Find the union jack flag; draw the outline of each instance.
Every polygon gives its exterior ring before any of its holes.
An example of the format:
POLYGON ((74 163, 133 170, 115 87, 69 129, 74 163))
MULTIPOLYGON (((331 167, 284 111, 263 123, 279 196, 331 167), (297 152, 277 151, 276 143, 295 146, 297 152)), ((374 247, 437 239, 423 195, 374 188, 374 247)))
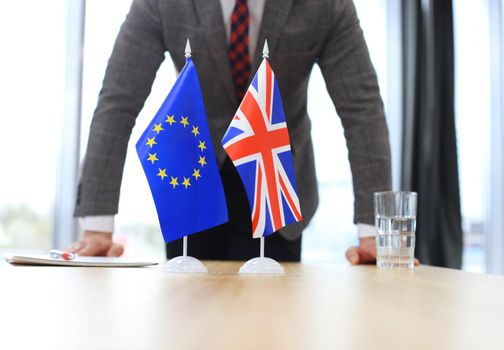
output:
POLYGON ((300 206, 296 188, 295 177, 289 137, 279 88, 272 69, 268 61, 264 59, 245 95, 222 141, 223 147, 237 169, 246 190, 251 210, 253 238, 267 236, 287 225, 302 220, 300 206))

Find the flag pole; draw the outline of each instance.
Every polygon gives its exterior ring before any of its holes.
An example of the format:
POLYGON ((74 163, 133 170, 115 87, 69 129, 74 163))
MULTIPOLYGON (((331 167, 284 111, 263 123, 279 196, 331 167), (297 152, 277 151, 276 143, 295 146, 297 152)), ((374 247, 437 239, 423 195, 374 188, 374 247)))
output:
MULTIPOLYGON (((164 266, 162 270, 169 273, 207 273, 208 270, 201 261, 193 257, 187 255, 188 237, 187 235, 183 237, 183 251, 182 256, 178 256, 174 258, 169 260, 164 266)), ((191 56, 191 48, 189 39, 187 39, 185 48, 185 52, 186 64, 191 56)))
MULTIPOLYGON (((191 56, 191 48, 189 38, 187 38, 185 49, 185 55, 186 61, 187 63, 188 58, 192 57, 191 56)), ((187 235, 183 237, 183 257, 187 257, 187 250, 188 240, 187 235)))
MULTIPOLYGON (((264 236, 261 236, 260 241, 260 256, 249 260, 240 268, 239 273, 242 274, 284 274, 285 272, 282 266, 278 262, 273 259, 264 256, 265 242, 264 236)), ((267 60, 269 57, 269 48, 266 38, 263 48, 263 53, 262 57, 267 60)))
MULTIPOLYGON (((267 41, 267 39, 265 39, 265 41, 263 49, 263 56, 262 54, 263 59, 268 59, 269 57, 269 49, 267 41)), ((264 258, 264 236, 261 237, 260 246, 260 258, 264 258)))
POLYGON ((183 256, 186 257, 187 257, 187 243, 188 239, 187 236, 184 236, 183 239, 183 256))
POLYGON ((262 56, 264 59, 268 59, 269 57, 269 48, 268 46, 267 39, 265 39, 265 43, 263 49, 263 54, 262 56))
MULTIPOLYGON (((263 49, 263 56, 262 54, 263 59, 268 59, 269 57, 269 48, 267 43, 267 39, 265 39, 265 43, 263 49)), ((265 240, 263 235, 260 239, 260 258, 264 258, 264 252, 265 240)))
POLYGON ((185 49, 185 56, 186 60, 191 57, 191 48, 189 38, 187 38, 185 49))

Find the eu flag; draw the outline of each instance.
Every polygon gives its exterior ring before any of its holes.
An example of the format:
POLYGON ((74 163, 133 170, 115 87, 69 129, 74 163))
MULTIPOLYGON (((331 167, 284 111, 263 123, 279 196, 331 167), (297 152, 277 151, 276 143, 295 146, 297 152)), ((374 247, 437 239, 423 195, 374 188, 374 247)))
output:
POLYGON ((202 95, 196 70, 192 60, 188 58, 186 64, 164 102, 155 116, 136 144, 137 151, 151 190, 165 242, 169 242, 187 235, 201 231, 227 222, 228 218, 224 191, 210 137, 202 95))

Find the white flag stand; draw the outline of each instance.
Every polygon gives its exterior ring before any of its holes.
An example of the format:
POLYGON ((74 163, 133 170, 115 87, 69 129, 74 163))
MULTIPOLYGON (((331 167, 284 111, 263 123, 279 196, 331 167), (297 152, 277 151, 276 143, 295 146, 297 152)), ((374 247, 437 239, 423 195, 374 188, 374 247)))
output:
POLYGON ((261 237, 260 246, 260 256, 249 260, 240 268, 239 273, 242 274, 284 274, 285 272, 282 266, 275 260, 264 256, 264 237, 261 237))
POLYGON ((183 236, 183 255, 173 258, 166 262, 162 269, 163 272, 172 273, 207 273, 208 270, 203 263, 199 260, 193 257, 187 255, 187 236, 183 236))

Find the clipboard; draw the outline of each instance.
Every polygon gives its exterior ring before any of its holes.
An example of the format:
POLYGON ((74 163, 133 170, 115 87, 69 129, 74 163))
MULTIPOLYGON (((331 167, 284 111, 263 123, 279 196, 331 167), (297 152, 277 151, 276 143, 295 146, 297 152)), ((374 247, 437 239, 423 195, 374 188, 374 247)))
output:
POLYGON ((140 259, 119 257, 99 257, 77 256, 72 260, 56 259, 52 258, 47 254, 8 254, 3 256, 7 262, 14 265, 25 265, 62 266, 89 267, 142 267, 156 265, 159 263, 144 259, 140 259))

